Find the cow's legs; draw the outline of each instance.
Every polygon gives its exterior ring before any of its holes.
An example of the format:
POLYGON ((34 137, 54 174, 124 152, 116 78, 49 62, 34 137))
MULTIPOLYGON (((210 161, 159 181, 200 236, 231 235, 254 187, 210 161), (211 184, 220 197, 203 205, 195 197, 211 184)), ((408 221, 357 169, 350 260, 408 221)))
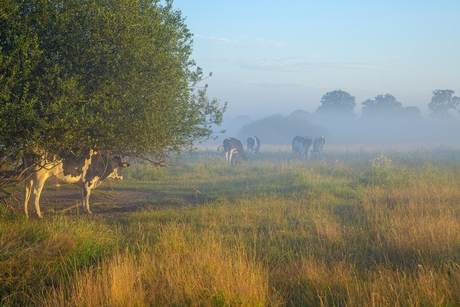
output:
POLYGON ((90 210, 89 200, 91 192, 91 188, 89 185, 89 183, 84 183, 84 184, 81 189, 82 198, 82 202, 84 210, 89 214, 93 214, 92 213, 90 210))
POLYGON ((39 218, 43 218, 42 213, 41 215, 40 205, 39 203, 42 190, 44 186, 44 181, 37 180, 34 185, 33 190, 32 197, 35 207, 37 215, 39 218))
POLYGON ((29 179, 27 179, 25 183, 24 202, 24 211, 27 218, 29 217, 28 212, 28 201, 29 201, 32 190, 34 184, 34 180, 31 178, 29 179))
POLYGON ((310 157, 310 147, 308 147, 305 149, 305 153, 306 159, 308 161, 310 157))
POLYGON ((233 159, 232 161, 233 157, 233 153, 234 151, 232 148, 229 153, 229 158, 228 162, 231 166, 233 163, 233 159))

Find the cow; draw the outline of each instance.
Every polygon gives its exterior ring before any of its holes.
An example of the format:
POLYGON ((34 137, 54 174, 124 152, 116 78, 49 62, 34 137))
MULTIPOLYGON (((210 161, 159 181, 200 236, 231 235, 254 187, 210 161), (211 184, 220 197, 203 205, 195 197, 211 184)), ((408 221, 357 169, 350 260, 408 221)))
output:
POLYGON ((305 155, 307 161, 309 160, 310 154, 310 149, 312 145, 313 141, 312 137, 308 136, 305 137, 301 136, 296 136, 292 141, 292 152, 296 155, 300 156, 301 157, 305 155))
POLYGON ((248 137, 246 143, 247 141, 247 150, 248 154, 250 151, 251 153, 256 155, 260 154, 260 141, 258 137, 256 136, 250 136, 252 137, 248 137))
POLYGON ((314 139, 313 143, 313 147, 312 152, 313 153, 318 156, 322 156, 323 155, 324 149, 326 142, 326 138, 323 136, 318 136, 314 139))
POLYGON ((230 165, 234 165, 240 163, 242 159, 243 161, 247 160, 247 158, 244 152, 243 146, 240 140, 239 140, 235 138, 229 137, 223 140, 223 147, 226 155, 226 159, 227 161, 230 165))
POLYGON ((88 150, 78 154, 70 153, 51 154, 45 155, 36 154, 26 155, 23 158, 23 166, 29 168, 29 173, 25 181, 24 209, 27 218, 28 216, 28 200, 32 197, 38 217, 43 218, 39 204, 41 193, 46 181, 55 186, 59 186, 65 184, 75 184, 80 187, 82 204, 84 209, 88 214, 92 214, 89 203, 91 191, 100 185, 104 179, 111 178, 120 180, 123 178, 120 173, 122 168, 128 167, 130 163, 122 162, 121 158, 117 156, 112 157, 107 155, 95 152, 91 150, 88 150))

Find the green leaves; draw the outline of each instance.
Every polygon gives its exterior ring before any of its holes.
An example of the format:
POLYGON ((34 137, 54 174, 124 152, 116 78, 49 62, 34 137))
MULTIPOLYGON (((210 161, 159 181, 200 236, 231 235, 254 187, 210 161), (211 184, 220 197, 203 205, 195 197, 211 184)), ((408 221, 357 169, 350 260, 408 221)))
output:
POLYGON ((112 1, 98 0, 47 1, 35 0, 14 1, 7 0, 0 3, 0 52, 0 144, 8 147, 17 156, 37 146, 47 150, 60 150, 73 147, 80 147, 111 150, 127 156, 142 157, 151 155, 160 156, 192 149, 194 141, 211 137, 211 124, 221 124, 226 105, 221 106, 217 99, 209 99, 206 95, 206 86, 198 90, 195 86, 203 80, 202 71, 190 57, 192 52, 192 36, 185 24, 180 11, 173 10, 171 0, 162 5, 158 2, 123 0, 112 1))

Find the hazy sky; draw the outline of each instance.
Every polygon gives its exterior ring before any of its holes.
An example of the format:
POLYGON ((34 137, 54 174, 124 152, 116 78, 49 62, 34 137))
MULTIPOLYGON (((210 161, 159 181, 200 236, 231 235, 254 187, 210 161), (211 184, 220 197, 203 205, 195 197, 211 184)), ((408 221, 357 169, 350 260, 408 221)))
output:
POLYGON ((361 114, 362 102, 381 94, 391 94, 405 106, 417 106, 426 114, 433 89, 451 89, 460 97, 460 0, 431 0, 341 1, 321 0, 276 0, 228 1, 206 0, 174 0, 174 7, 180 10, 190 31, 194 34, 193 57, 206 74, 212 72, 213 76, 205 81, 209 86, 208 96, 230 103, 226 116, 231 118, 240 115, 248 115, 255 119, 277 113, 286 115, 297 109, 314 112, 319 105, 321 97, 329 91, 341 89, 356 97, 356 113, 361 114))

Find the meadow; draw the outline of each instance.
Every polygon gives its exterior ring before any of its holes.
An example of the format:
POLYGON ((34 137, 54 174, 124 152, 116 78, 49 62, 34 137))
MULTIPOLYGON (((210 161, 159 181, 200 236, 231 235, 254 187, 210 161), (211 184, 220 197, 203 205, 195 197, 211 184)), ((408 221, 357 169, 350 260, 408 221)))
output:
MULTIPOLYGON (((0 204, 0 306, 455 306, 460 306, 460 148, 439 144, 391 147, 379 146, 327 146, 323 159, 314 157, 308 162, 293 158, 288 147, 263 146, 260 155, 241 165, 228 166, 221 153, 203 148, 193 155, 184 155, 177 165, 159 170, 147 165, 137 164, 126 170, 124 181, 111 183, 117 194, 129 189, 149 189, 169 195, 166 199, 151 199, 159 208, 116 216, 104 216, 80 214, 46 214, 43 220, 25 218, 21 210, 10 201, 0 204), (187 201, 195 197, 198 201, 191 203, 187 201)), ((109 193, 110 189, 102 187, 92 193, 109 193)))

